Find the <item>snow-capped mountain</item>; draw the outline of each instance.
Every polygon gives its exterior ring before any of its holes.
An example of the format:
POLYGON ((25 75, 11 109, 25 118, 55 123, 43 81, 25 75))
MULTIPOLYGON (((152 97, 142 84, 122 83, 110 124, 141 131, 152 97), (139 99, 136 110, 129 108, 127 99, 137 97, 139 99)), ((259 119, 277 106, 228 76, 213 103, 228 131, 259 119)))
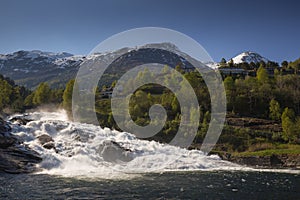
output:
MULTIPOLYGON (((244 52, 238 55, 233 58, 232 59, 235 64, 238 64, 246 62, 247 63, 252 63, 250 62, 258 63, 262 61, 264 61, 266 64, 269 60, 268 59, 264 57, 257 53, 249 51, 245 52, 244 52)), ((231 60, 227 61, 230 62, 230 61, 231 60)))
MULTIPOLYGON (((22 85, 31 88, 35 88, 40 82, 48 82, 53 87, 64 87, 69 80, 75 77, 79 68, 81 63, 86 61, 105 60, 108 58, 114 58, 114 62, 110 66, 107 72, 114 74, 114 78, 118 78, 129 69, 136 66, 148 63, 158 63, 167 65, 174 67, 179 64, 180 64, 182 68, 187 69, 193 68, 191 64, 186 60, 184 59, 182 55, 186 55, 178 49, 175 45, 168 43, 160 43, 156 44, 148 44, 143 46, 131 48, 123 48, 115 51, 109 52, 94 53, 94 54, 87 56, 78 56, 63 52, 64 53, 56 53, 37 51, 38 50, 30 51, 19 51, 11 54, 1 55, 0 53, 0 73, 14 80, 18 85, 22 85), (175 54, 169 51, 171 49, 177 53, 175 54)), ((105 78, 105 82, 102 84, 110 84, 111 79, 105 78)))
POLYGON ((32 88, 36 87, 39 83, 47 81, 51 85, 55 87, 59 87, 63 85, 67 81, 71 78, 75 76, 77 70, 80 64, 84 60, 84 56, 75 56, 71 54, 65 52, 59 53, 46 52, 36 50, 32 51, 19 51, 9 54, 4 55, 0 55, 0 74, 12 78, 17 84, 32 88))

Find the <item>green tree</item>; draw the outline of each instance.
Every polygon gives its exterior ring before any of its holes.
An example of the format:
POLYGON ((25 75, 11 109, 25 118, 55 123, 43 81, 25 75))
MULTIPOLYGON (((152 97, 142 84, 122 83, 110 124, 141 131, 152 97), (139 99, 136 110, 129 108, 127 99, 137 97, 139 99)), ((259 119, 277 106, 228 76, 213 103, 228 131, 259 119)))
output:
POLYGON ((147 82, 151 82, 152 79, 153 81, 153 75, 149 70, 148 68, 144 68, 142 75, 142 77, 141 77, 143 81, 147 82))
POLYGON ((160 97, 160 101, 161 105, 165 107, 166 109, 170 109, 171 107, 171 103, 173 99, 174 95, 172 93, 164 92, 160 97))
POLYGON ((222 58, 220 62, 220 64, 226 64, 226 59, 224 58, 222 58))
POLYGON ((113 116, 111 111, 108 116, 108 125, 111 127, 113 127, 115 123, 114 122, 113 116))
POLYGON ((176 115, 180 110, 179 111, 180 107, 177 99, 174 95, 174 97, 171 104, 173 114, 176 115))
POLYGON ((56 89, 52 91, 51 94, 50 101, 51 103, 60 104, 62 101, 63 93, 64 93, 63 89, 56 89))
POLYGON ((202 122, 199 135, 201 136, 199 137, 203 137, 207 132, 209 126, 209 122, 211 117, 209 111, 205 112, 203 119, 203 122, 202 122))
POLYGON ((283 61, 281 64, 282 68, 287 69, 288 66, 288 62, 287 61, 283 61))
POLYGON ((133 110, 132 108, 130 114, 131 114, 133 119, 135 120, 140 117, 143 117, 145 113, 143 112, 141 107, 139 107, 141 106, 137 104, 133 106, 133 110))
POLYGON ((203 123, 206 124, 204 123, 208 124, 210 122, 211 118, 210 112, 208 111, 206 111, 203 118, 203 123))
POLYGON ((269 76, 266 69, 264 67, 260 66, 257 71, 257 78, 259 82, 263 84, 264 83, 268 83, 269 81, 269 76))
POLYGON ((228 65, 230 68, 234 67, 234 62, 232 58, 228 63, 228 65))
POLYGON ((22 95, 22 88, 18 86, 17 86, 13 88, 13 92, 11 96, 10 108, 11 108, 13 112, 21 112, 23 111, 24 103, 24 99, 22 95))
POLYGON ((5 80, 1 80, 0 78, 0 108, 1 110, 5 107, 9 105, 10 101, 10 98, 13 92, 13 87, 5 80))
POLYGON ((151 106, 154 102, 154 99, 152 95, 150 94, 152 93, 148 93, 147 96, 147 100, 151 106))
POLYGON ((283 112, 281 117, 283 132, 283 139, 285 139, 287 141, 292 142, 294 141, 296 136, 295 123, 295 115, 293 110, 288 108, 285 108, 283 112))
POLYGON ((294 139, 299 145, 300 141, 300 117, 297 117, 295 124, 295 130, 294 139))
POLYGON ((269 106, 269 110, 270 114, 269 115, 272 120, 274 120, 279 121, 281 117, 281 112, 280 105, 276 100, 272 99, 270 102, 269 106))
POLYGON ((183 70, 181 65, 180 64, 175 66, 175 70, 181 73, 184 73, 184 70, 183 70))
POLYGON ((39 84, 38 88, 35 90, 33 98, 33 104, 35 105, 39 105, 46 104, 50 102, 51 92, 51 90, 48 84, 46 83, 43 83, 39 84))
POLYGON ((114 88, 116 86, 117 82, 117 80, 116 80, 112 82, 111 87, 114 88))
POLYGON ((280 71, 277 69, 275 69, 274 72, 274 76, 275 80, 280 74, 280 71))
POLYGON ((66 85, 66 89, 64 90, 63 97, 63 108, 68 112, 69 116, 72 111, 72 99, 73 89, 75 81, 74 79, 70 80, 66 85))
POLYGON ((24 101, 24 105, 28 107, 30 107, 34 106, 33 102, 34 94, 33 92, 27 96, 24 101))
POLYGON ((260 61, 259 63, 259 67, 265 68, 266 67, 266 63, 264 61, 260 61))
POLYGON ((162 73, 166 74, 169 73, 169 69, 168 65, 165 65, 162 70, 162 73))
POLYGON ((235 91, 235 86, 234 81, 231 76, 229 76, 225 78, 224 83, 226 93, 227 101, 227 109, 230 111, 234 111, 234 107, 235 91))
POLYGON ((189 120, 191 124, 189 125, 193 125, 198 122, 199 122, 198 116, 200 117, 199 113, 200 114, 198 109, 194 107, 191 107, 190 110, 190 120, 189 120))

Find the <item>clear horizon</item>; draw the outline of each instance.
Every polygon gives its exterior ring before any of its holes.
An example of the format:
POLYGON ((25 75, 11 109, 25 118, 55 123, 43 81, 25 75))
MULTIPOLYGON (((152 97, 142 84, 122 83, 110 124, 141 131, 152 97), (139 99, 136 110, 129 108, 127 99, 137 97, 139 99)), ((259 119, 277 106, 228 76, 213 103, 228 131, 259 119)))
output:
POLYGON ((269 59, 280 63, 284 60, 293 61, 300 57, 299 41, 300 29, 299 24, 300 14, 297 10, 300 3, 291 0, 275 2, 269 0, 263 1, 242 2, 233 0, 225 1, 216 0, 208 1, 172 1, 168 0, 162 1, 155 0, 149 1, 126 0, 120 1, 97 1, 93 0, 83 1, 43 1, 29 0, 25 1, 7 0, 2 0, 0 4, 1 29, 0 34, 0 54, 6 54, 21 50, 37 50, 53 52, 66 52, 78 55, 86 55, 100 42, 115 34, 129 29, 148 26, 169 28, 184 33, 199 42, 208 52, 217 63, 223 57, 227 60, 245 51, 254 51, 269 59))

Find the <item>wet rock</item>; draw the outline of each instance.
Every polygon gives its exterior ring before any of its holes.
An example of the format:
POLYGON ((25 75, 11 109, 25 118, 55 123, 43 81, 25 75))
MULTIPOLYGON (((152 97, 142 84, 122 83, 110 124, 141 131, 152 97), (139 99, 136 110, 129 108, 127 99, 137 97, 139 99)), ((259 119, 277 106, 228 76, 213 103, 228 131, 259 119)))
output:
POLYGON ((43 134, 37 137, 41 145, 43 145, 47 143, 54 142, 53 138, 50 136, 46 134, 43 134))
POLYGON ((9 132, 11 129, 11 127, 9 126, 7 122, 0 118, 0 148, 6 148, 13 145, 13 144, 17 143, 17 138, 10 133, 9 132))
POLYGON ((121 161, 124 162, 128 162, 132 160, 133 159, 132 152, 131 150, 123 147, 118 143, 114 141, 105 141, 99 146, 98 151, 101 155, 105 161, 112 162, 117 162, 121 161))
POLYGON ((25 118, 26 116, 25 114, 24 116, 20 116, 14 117, 8 120, 12 123, 18 123, 20 125, 26 125, 28 122, 33 121, 33 120, 25 118))
POLYGON ((8 123, 1 118, 0 119, 0 133, 3 133, 11 131, 11 128, 8 123))
POLYGON ((26 146, 24 145, 15 145, 4 149, 0 149, 0 172, 3 171, 3 172, 12 173, 24 173, 31 172, 35 171, 35 166, 33 165, 42 161, 42 159, 38 153, 32 150, 26 146))
POLYGON ((72 134, 71 137, 72 139, 77 141, 81 141, 81 138, 79 134, 72 134))
POLYGON ((40 157, 38 153, 32 150, 27 146, 23 144, 22 143, 17 137, 13 135, 9 132, 11 129, 9 125, 4 120, 0 118, 0 172, 15 173, 20 173, 31 172, 35 170, 36 170, 35 165, 37 163, 41 162, 42 158, 40 157))
POLYGON ((270 158, 270 165, 274 167, 282 167, 284 163, 279 157, 280 156, 275 155, 271 155, 270 158))
POLYGON ((7 148, 18 142, 17 138, 10 134, 11 133, 5 132, 0 132, 0 148, 7 148))
POLYGON ((94 138, 96 136, 91 135, 87 135, 82 132, 81 130, 76 129, 72 130, 69 134, 71 134, 71 138, 74 140, 82 142, 88 142, 89 140, 94 138))
POLYGON ((55 149, 55 143, 53 142, 48 142, 44 144, 43 143, 43 147, 47 149, 55 149))

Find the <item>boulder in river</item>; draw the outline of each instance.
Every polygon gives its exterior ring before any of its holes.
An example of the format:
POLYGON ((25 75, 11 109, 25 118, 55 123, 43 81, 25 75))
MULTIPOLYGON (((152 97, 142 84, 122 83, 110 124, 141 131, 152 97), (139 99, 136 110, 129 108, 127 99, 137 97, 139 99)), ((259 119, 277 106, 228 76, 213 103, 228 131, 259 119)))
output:
POLYGON ((43 147, 46 149, 55 149, 55 143, 53 142, 48 142, 44 144, 43 143, 43 147))
POLYGON ((37 136, 37 137, 41 145, 43 145, 50 142, 54 142, 53 138, 50 136, 46 134, 41 134, 43 135, 37 136))
POLYGON ((12 123, 16 123, 20 125, 25 125, 29 122, 33 120, 32 119, 28 119, 27 120, 26 115, 22 116, 17 116, 10 119, 8 120, 12 123))
POLYGON ((0 172, 15 173, 22 173, 31 172, 36 170, 35 165, 43 160, 38 153, 30 149, 29 147, 22 143, 18 137, 10 133, 11 128, 7 122, 0 118, 0 172))
POLYGON ((46 134, 43 134, 37 137, 39 141, 40 144, 46 149, 55 149, 55 145, 54 141, 52 137, 46 134))
POLYGON ((109 141, 105 141, 99 146, 98 151, 101 155, 105 161, 112 162, 120 162, 118 161, 124 162, 128 162, 132 160, 133 159, 132 152, 131 150, 123 147, 118 143, 114 141, 108 140, 109 141))

